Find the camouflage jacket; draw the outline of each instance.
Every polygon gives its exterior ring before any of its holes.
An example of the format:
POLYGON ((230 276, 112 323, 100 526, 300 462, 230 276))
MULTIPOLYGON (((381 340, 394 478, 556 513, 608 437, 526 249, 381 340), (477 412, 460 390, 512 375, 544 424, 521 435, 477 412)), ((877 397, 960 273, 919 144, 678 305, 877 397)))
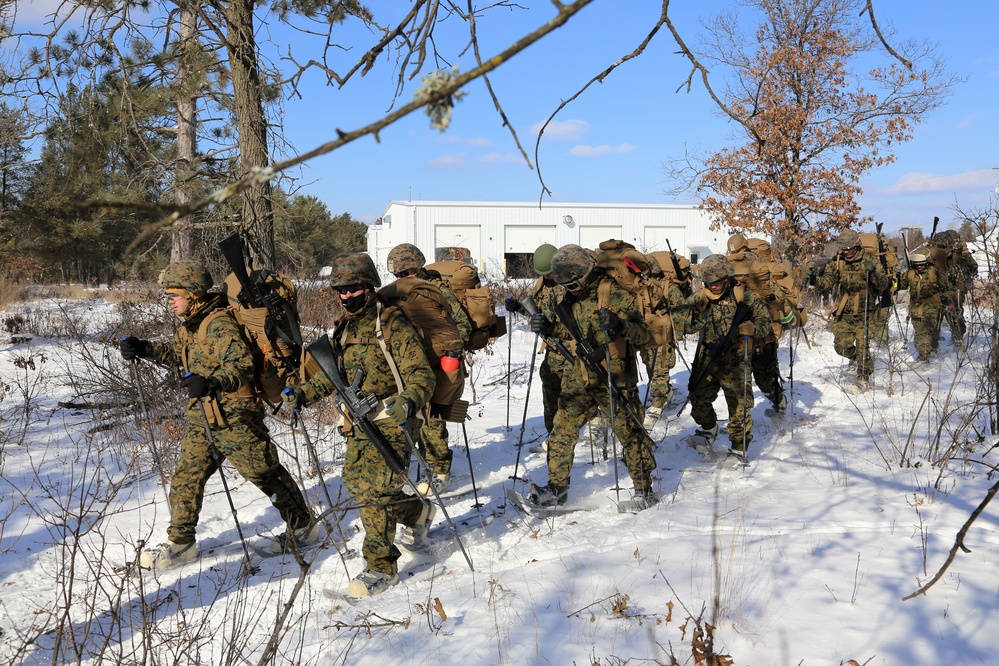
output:
MULTIPOLYGON (((205 302, 192 314, 182 319, 171 341, 151 341, 150 357, 159 364, 170 367, 181 367, 184 371, 215 379, 218 383, 222 394, 219 398, 219 406, 224 414, 227 406, 245 409, 260 408, 260 403, 253 388, 255 374, 252 353, 243 337, 241 328, 232 315, 225 311, 222 297, 217 294, 210 294, 205 302), (207 319, 206 331, 198 333, 207 319), (199 344, 199 338, 203 338, 205 343, 199 344)), ((190 412, 201 411, 196 409, 197 402, 192 399, 187 407, 190 412)))
MULTIPOLYGON (((597 312, 602 306, 598 294, 601 282, 609 282, 609 296, 606 307, 620 317, 624 324, 624 330, 619 337, 610 341, 611 355, 610 373, 616 386, 634 389, 638 380, 636 349, 648 346, 653 337, 642 315, 636 306, 634 297, 611 277, 599 276, 576 295, 565 292, 558 301, 568 305, 581 337, 602 354, 607 346, 606 335, 600 325, 597 312)), ((600 384, 599 380, 580 356, 576 343, 570 335, 569 349, 577 356, 573 372, 566 372, 563 376, 563 387, 580 388, 600 384)), ((606 367, 606 361, 601 361, 601 366, 606 367)), ((564 324, 560 318, 556 317, 560 324, 564 324)))
POLYGON ((701 345, 711 345, 725 338, 730 331, 741 292, 741 299, 751 310, 751 322, 745 322, 741 328, 739 338, 732 347, 732 351, 743 349, 742 337, 748 333, 750 323, 752 327, 752 336, 756 343, 765 342, 772 334, 772 321, 764 302, 750 290, 739 287, 730 287, 719 298, 712 300, 706 286, 686 300, 684 309, 690 313, 689 327, 688 332, 702 332, 701 345))
MULTIPOLYGON (((365 394, 373 394, 381 401, 397 394, 410 401, 415 410, 422 409, 433 393, 436 379, 425 354, 423 344, 412 325, 399 308, 392 307, 383 309, 377 299, 372 298, 357 317, 342 317, 330 338, 338 363, 338 367, 345 382, 351 383, 359 370, 363 372, 363 380, 360 387, 365 394), (404 389, 399 393, 392 371, 376 337, 376 323, 379 317, 388 330, 382 329, 386 345, 397 367, 404 389)), ((311 380, 301 385, 306 405, 333 393, 334 387, 320 372, 311 380)))
POLYGON ((429 281, 437 286, 447 301, 451 312, 452 317, 458 329, 463 345, 467 346, 469 340, 473 329, 472 323, 467 313, 454 292, 444 284, 443 280, 437 279, 433 279, 425 269, 421 269, 416 276, 421 279, 429 281))
POLYGON ((880 309, 881 295, 891 284, 893 277, 886 274, 880 262, 866 251, 857 253, 853 259, 848 261, 842 254, 827 264, 816 282, 820 289, 838 290, 838 298, 833 314, 837 317, 846 314, 858 314, 864 312, 865 308, 869 311, 880 309))
POLYGON ((558 339, 567 344, 572 339, 570 334, 555 313, 555 306, 563 296, 565 292, 564 288, 551 280, 547 280, 542 277, 536 283, 532 297, 540 312, 550 321, 554 324, 553 332, 550 337, 558 339))

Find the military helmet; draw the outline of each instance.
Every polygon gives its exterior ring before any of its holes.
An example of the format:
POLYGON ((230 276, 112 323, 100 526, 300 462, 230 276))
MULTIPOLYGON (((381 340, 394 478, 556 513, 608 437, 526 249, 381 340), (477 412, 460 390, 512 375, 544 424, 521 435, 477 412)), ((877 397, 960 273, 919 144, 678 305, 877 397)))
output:
POLYGON ((733 253, 738 252, 748 247, 747 241, 744 235, 740 234, 737 234, 730 237, 727 244, 727 249, 728 253, 733 253))
POLYGON ((546 243, 539 246, 535 251, 533 257, 534 269, 537 274, 543 276, 549 275, 552 271, 552 258, 557 249, 553 244, 546 243))
POLYGON ((837 241, 841 249, 846 250, 852 248, 861 246, 861 241, 859 233, 851 229, 845 229, 840 235, 837 241))
POLYGON ((954 230, 946 230, 935 235, 932 239, 932 243, 936 246, 943 249, 948 249, 957 245, 960 241, 960 234, 954 230))
POLYGON ((373 261, 367 253, 344 253, 339 255, 333 260, 330 278, 330 286, 334 288, 356 284, 362 284, 372 288, 377 288, 381 286, 381 280, 373 261))
POLYGON ((214 282, 210 272, 198 261, 178 261, 170 264, 160 272, 158 282, 163 289, 186 290, 196 297, 203 295, 213 286, 214 282))
POLYGON ((397 246, 390 251, 387 258, 387 268, 390 273, 397 274, 414 269, 422 268, 426 264, 426 260, 425 256, 419 248, 412 244, 408 243, 404 243, 397 246))
POLYGON ((569 244, 557 249, 551 257, 550 266, 552 279, 557 283, 564 285, 584 279, 596 265, 596 260, 590 251, 578 245, 569 244))
POLYGON ((914 250, 909 257, 909 263, 912 265, 921 265, 928 264, 930 260, 930 254, 928 250, 923 248, 919 248, 914 250))
POLYGON ((704 259, 701 265, 701 276, 703 284, 708 285, 729 278, 734 278, 735 274, 735 270, 728 258, 721 254, 713 254, 704 259))

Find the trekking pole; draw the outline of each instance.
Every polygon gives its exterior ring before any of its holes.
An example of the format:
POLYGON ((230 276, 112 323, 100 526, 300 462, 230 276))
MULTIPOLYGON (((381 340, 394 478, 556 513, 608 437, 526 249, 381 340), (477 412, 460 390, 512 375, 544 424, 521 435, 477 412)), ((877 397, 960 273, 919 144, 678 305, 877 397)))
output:
POLYGON ((743 433, 743 457, 748 461, 747 421, 750 417, 748 405, 749 385, 750 380, 749 367, 749 353, 751 337, 747 335, 743 337, 744 347, 744 375, 743 398, 743 417, 742 421, 743 433))
POLYGON ((141 410, 147 427, 151 450, 153 457, 155 468, 160 478, 160 482, 163 488, 167 501, 168 514, 172 515, 172 508, 169 501, 168 485, 166 479, 165 472, 162 465, 162 460, 159 454, 153 429, 140 380, 138 372, 138 359, 134 359, 131 364, 130 362, 132 378, 136 388, 141 410))
POLYGON ((216 445, 209 423, 203 400, 197 398, 200 409, 209 445, 209 452, 216 466, 235 522, 236 528, 244 553, 244 570, 251 575, 259 571, 259 567, 252 564, 252 559, 244 536, 241 527, 228 484, 227 480, 222 468, 223 458, 216 445))
MULTIPOLYGON (((610 347, 611 341, 609 328, 605 327, 604 330, 606 343, 605 346, 605 360, 607 372, 608 396, 608 422, 605 428, 605 444, 607 439, 609 431, 613 431, 615 427, 615 416, 614 393, 612 380, 611 359, 610 347)), ((616 439, 611 442, 614 449, 613 453, 614 461, 615 485, 614 490, 615 490, 618 503, 620 503, 620 489, 617 453, 616 439)), ((605 461, 606 459, 606 443, 605 445, 605 461)), ((642 431, 644 434, 644 426, 642 431)))
POLYGON ((790 438, 793 443, 794 431, 794 389, 793 372, 796 344, 797 330, 793 323, 789 327, 789 372, 788 379, 789 383, 790 405, 790 438))
POLYGON ((858 367, 865 371, 869 368, 866 367, 869 355, 869 342, 868 327, 869 311, 870 281, 870 271, 866 269, 865 286, 864 317, 863 337, 864 351, 863 358, 864 360, 863 367, 858 359, 858 367))
MULTIPOLYGON (((508 338, 508 351, 507 374, 506 417, 506 431, 510 432, 510 412, 511 408, 510 404, 512 377, 512 337, 513 331, 512 326, 512 322, 508 321, 510 325, 508 328, 509 332, 507 336, 508 338)), ((508 320, 513 318, 508 315, 508 320)), ((533 356, 532 358, 532 369, 533 367, 533 356)), ((521 433, 523 435, 523 428, 521 433)))
POLYGON ((479 501, 478 497, 476 484, 474 476, 474 471, 470 452, 469 441, 466 428, 464 421, 461 422, 462 430, 465 443, 466 455, 468 462, 474 498, 475 502, 473 506, 478 509, 485 505, 479 501))
MULTIPOLYGON (((519 462, 521 455, 526 425, 526 420, 529 403, 530 392, 534 371, 539 336, 535 335, 531 356, 530 368, 526 395, 525 399, 523 416, 517 448, 517 454, 514 472, 510 479, 515 481, 522 480, 517 474, 519 467, 519 462)), ((508 401, 508 414, 509 412, 509 399, 508 401)), ((508 390, 509 388, 509 380, 508 382, 508 390)))

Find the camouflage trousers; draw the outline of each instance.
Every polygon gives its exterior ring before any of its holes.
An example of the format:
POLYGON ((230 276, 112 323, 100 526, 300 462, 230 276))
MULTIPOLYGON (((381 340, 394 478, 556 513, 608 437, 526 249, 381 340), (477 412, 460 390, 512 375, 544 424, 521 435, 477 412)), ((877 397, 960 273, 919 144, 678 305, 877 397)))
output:
POLYGON ((641 351, 641 358, 650 377, 648 389, 650 396, 650 407, 661 410, 665 405, 669 394, 670 384, 670 371, 676 364, 676 352, 673 344, 668 344, 661 347, 641 351))
POLYGON ((941 304, 937 302, 926 302, 924 303, 910 305, 910 319, 913 326, 915 347, 919 358, 924 359, 938 349, 942 314, 941 304))
POLYGON ((449 435, 445 421, 438 418, 430 418, 421 429, 419 439, 419 449, 432 471, 436 474, 450 474, 453 453, 449 447, 449 435))
MULTIPOLYGON (((729 412, 727 431, 732 450, 746 452, 752 439, 753 420, 750 413, 754 403, 752 383, 752 372, 745 359, 741 350, 735 350, 721 359, 699 385, 690 393, 691 415, 700 428, 709 430, 717 426, 717 415, 713 405, 720 388, 724 394, 729 412)), ((751 352, 748 364, 753 365, 751 352)))
MULTIPOLYGON (((277 448, 270 439, 261 411, 236 411, 228 415, 228 425, 224 427, 212 427, 212 434, 221 457, 230 461, 241 475, 268 496, 291 530, 308 525, 313 519, 301 490, 279 459, 277 448)), ((205 487, 209 478, 220 468, 211 452, 203 420, 198 416, 189 415, 187 428, 181 442, 181 451, 170 489, 171 523, 168 529, 168 538, 175 543, 189 543, 195 539, 198 520, 203 503, 205 487)))
MULTIPOLYGON (((967 331, 967 327, 963 312, 963 307, 960 307, 956 301, 960 297, 956 294, 948 294, 948 300, 946 304, 943 308, 943 315, 950 329, 952 343, 957 344, 963 343, 963 338, 967 331)), ((962 305, 964 300, 961 300, 962 305)))
MULTIPOLYGON (((362 554, 368 568, 390 576, 398 573, 397 561, 402 554, 394 543, 398 523, 414 527, 424 507, 419 497, 407 495, 402 491, 405 481, 402 474, 394 474, 373 443, 362 435, 356 427, 348 440, 343 472, 343 481, 353 500, 358 505, 362 525, 365 533, 362 548, 362 554)), ((404 432, 399 428, 381 430, 401 461, 408 461, 410 456, 404 432)))
POLYGON ((871 333, 870 336, 871 340, 877 344, 884 345, 888 343, 889 337, 888 335, 890 308, 882 307, 872 311, 869 323, 871 333))
POLYGON ((546 349, 545 355, 539 368, 539 375, 543 400, 544 420, 546 431, 551 433, 558 408, 558 401, 561 393, 562 375, 568 365, 566 359, 559 353, 551 349, 546 349))
POLYGON ((778 341, 774 341, 761 344, 753 353, 751 359, 752 374, 756 384, 768 399, 775 404, 780 403, 780 398, 783 394, 783 381, 780 375, 778 352, 778 341))
MULTIPOLYGON (((591 386, 569 391, 563 387, 553 428, 548 441, 547 462, 550 484, 560 490, 569 488, 577 440, 581 427, 598 414, 598 409, 602 409, 605 414, 609 414, 608 389, 602 386, 591 386)), ((656 465, 651 441, 646 432, 627 415, 619 405, 615 405, 614 431, 623 449, 624 461, 637 493, 651 488, 651 475, 656 465)), ((642 413, 636 389, 620 389, 632 413, 638 415, 642 413)))
POLYGON ((867 318, 863 312, 854 314, 843 314, 831 324, 834 337, 834 349, 836 353, 856 364, 858 377, 869 378, 873 371, 873 359, 870 352, 869 332, 872 321, 869 312, 867 318))

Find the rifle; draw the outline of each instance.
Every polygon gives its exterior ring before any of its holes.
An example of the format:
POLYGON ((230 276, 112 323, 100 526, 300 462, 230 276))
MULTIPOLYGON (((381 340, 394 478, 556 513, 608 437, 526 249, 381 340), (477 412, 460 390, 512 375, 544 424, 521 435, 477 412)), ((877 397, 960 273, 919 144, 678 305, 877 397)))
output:
POLYGON ((575 320, 569 303, 563 298, 555 307, 555 314, 562 322, 575 342, 578 356, 594 375, 600 384, 610 386, 610 397, 618 402, 628 415, 641 430, 645 432, 643 421, 636 416, 618 387, 613 384, 609 375, 609 368, 605 369, 601 364, 605 359, 605 352, 592 344, 583 337, 575 320))
POLYGON ((698 344, 692 366, 690 379, 688 383, 688 396, 675 415, 681 414, 693 395, 721 359, 731 350, 739 336, 739 326, 751 318, 752 312, 751 308, 744 302, 739 302, 734 313, 732 323, 726 335, 711 345, 704 345, 705 334, 703 328, 698 344), (696 367, 696 379, 693 373, 696 367), (708 363, 704 363, 706 355, 708 363))
MULTIPOLYGON (((241 289, 238 298, 240 305, 247 308, 266 308, 267 315, 263 330, 269 339, 281 338, 291 351, 281 359, 290 370, 288 374, 295 375, 300 363, 300 353, 303 343, 297 315, 289 302, 262 288, 270 274, 267 269, 255 270, 248 274, 244 250, 244 244, 237 230, 218 242, 218 246, 227 264, 240 285, 241 289), (290 331, 290 336, 285 330, 290 331)), ((279 347, 275 345, 274 349, 279 351, 279 347)))
MULTIPOLYGON (((425 495, 420 492, 408 475, 408 465, 404 464, 381 431, 370 419, 370 415, 377 407, 379 400, 374 394, 364 394, 360 388, 364 378, 364 370, 358 369, 350 385, 346 384, 338 369, 336 358, 328 336, 325 334, 307 347, 306 351, 316 362, 322 372, 334 386, 336 393, 335 400, 340 408, 348 413, 353 423, 360 427, 365 436, 372 442, 393 473, 400 475, 418 497, 424 501, 428 501, 425 495)), ((455 538, 470 568, 475 570, 454 525, 436 489, 431 483, 430 487, 448 523, 454 532, 455 538)), ((429 467, 414 445, 407 427, 402 427, 412 452, 423 469, 429 473, 429 467)))
MULTIPOLYGON (((882 267, 886 274, 888 274, 887 257, 887 247, 883 240, 882 233, 883 222, 876 224, 876 234, 879 256, 882 267)), ((882 292, 881 297, 880 308, 894 307, 894 302, 892 298, 892 284, 890 283, 882 292)))
POLYGON ((934 215, 932 228, 930 236, 931 239, 935 236, 937 228, 939 221, 939 217, 935 216, 934 215))
POLYGON ((675 275, 684 285, 681 289, 681 293, 688 298, 692 295, 692 286, 689 279, 690 275, 688 274, 684 275, 679 263, 675 252, 671 246, 669 239, 667 237, 666 241, 667 247, 670 253, 675 275))

